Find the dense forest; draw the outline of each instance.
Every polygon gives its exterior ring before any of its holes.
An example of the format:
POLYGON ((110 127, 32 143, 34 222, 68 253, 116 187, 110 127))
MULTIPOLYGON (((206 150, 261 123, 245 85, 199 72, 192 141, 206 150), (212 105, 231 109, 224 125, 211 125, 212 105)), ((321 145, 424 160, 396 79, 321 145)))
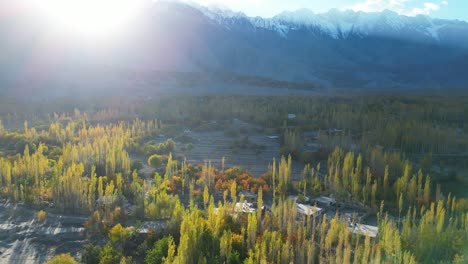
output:
POLYGON ((462 263, 468 260, 468 166, 468 97, 463 96, 379 95, 327 96, 274 96, 270 97, 212 95, 208 96, 173 96, 124 100, 33 102, 0 102, 0 195, 2 199, 23 204, 36 210, 37 221, 46 221, 49 213, 86 215, 85 234, 90 243, 75 254, 60 252, 47 263, 462 263), (222 131, 233 139, 233 148, 250 148, 260 153, 264 148, 249 141, 249 133, 230 125, 233 118, 255 125, 255 133, 278 134, 280 159, 272 158, 262 174, 254 175, 240 166, 225 167, 223 156, 220 163, 191 164, 179 149, 189 150, 198 147, 186 131, 222 131), (337 205, 323 213, 300 211, 304 204, 312 205, 311 199, 320 196, 333 197, 337 205), (363 213, 374 221, 378 233, 355 232, 363 219, 349 212, 349 208, 363 213), (254 210, 246 211, 237 207, 249 204, 245 194, 254 194, 254 210), (299 174, 293 170, 293 163, 303 168, 299 174))

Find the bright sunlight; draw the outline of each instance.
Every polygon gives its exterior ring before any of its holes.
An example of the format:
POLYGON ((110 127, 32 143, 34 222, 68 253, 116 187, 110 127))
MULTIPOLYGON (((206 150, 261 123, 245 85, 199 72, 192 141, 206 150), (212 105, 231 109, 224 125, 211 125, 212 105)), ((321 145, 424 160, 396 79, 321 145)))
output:
POLYGON ((65 30, 73 34, 92 36, 108 35, 116 32, 123 27, 142 10, 143 5, 143 1, 133 0, 32 0, 37 6, 39 15, 46 17, 51 24, 61 30, 65 30))

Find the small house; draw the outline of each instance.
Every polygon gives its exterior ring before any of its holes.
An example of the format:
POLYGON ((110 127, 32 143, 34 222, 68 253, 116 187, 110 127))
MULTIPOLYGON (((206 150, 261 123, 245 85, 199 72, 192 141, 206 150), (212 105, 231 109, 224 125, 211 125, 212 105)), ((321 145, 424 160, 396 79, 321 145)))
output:
MULTIPOLYGON (((257 212, 257 208, 258 209, 255 204, 246 202, 245 201, 243 202, 237 202, 232 210, 228 207, 229 208, 225 208, 227 214, 232 215, 230 216, 236 217, 240 214, 246 214, 253 213, 257 212)), ((214 212, 216 216, 219 212, 219 208, 214 208, 214 212)), ((265 210, 267 208, 264 206, 262 206, 261 210, 265 210)))
POLYGON ((242 213, 253 213, 257 211, 257 209, 255 208, 253 203, 249 203, 244 201, 243 203, 238 202, 235 206, 234 211, 237 213, 241 212, 242 213))
POLYGON ((324 209, 314 206, 307 205, 296 203, 296 211, 297 217, 317 217, 321 215, 323 210, 324 209))

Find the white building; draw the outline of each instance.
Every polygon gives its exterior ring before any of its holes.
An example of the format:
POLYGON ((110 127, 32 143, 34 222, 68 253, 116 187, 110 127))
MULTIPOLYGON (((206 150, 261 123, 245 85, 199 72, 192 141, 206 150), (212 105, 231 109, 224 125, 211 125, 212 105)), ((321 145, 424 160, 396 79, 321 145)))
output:
MULTIPOLYGON (((234 217, 236 217, 240 214, 249 213, 253 213, 257 212, 257 208, 255 207, 253 203, 249 203, 245 201, 243 203, 239 202, 236 203, 232 211, 231 208, 225 207, 225 213, 234 217)), ((214 208, 214 212, 216 216, 219 212, 219 208, 214 208)), ((262 209, 266 208, 263 205, 262 209)))
POLYGON ((234 210, 237 214, 239 212, 246 213, 253 213, 257 211, 257 208, 254 207, 253 203, 249 203, 244 201, 243 203, 237 202, 234 208, 234 210))
POLYGON ((348 230, 353 233, 355 234, 367 236, 374 238, 377 236, 378 232, 378 227, 374 226, 367 225, 354 223, 350 223, 348 226, 348 230))
POLYGON ((297 216, 308 217, 317 217, 321 215, 323 210, 323 209, 318 207, 307 205, 296 203, 296 212, 297 216))

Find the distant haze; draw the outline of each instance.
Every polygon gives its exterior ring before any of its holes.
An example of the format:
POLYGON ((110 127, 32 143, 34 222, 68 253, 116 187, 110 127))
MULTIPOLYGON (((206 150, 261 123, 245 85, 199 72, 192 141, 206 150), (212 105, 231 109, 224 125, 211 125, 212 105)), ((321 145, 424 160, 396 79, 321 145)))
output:
POLYGON ((270 19, 254 18, 223 9, 160 1, 153 4, 117 34, 106 39, 82 38, 71 32, 62 33, 52 31, 33 15, 25 11, 12 16, 2 16, 0 20, 0 68, 1 93, 21 96, 34 94, 57 95, 109 93, 109 91, 127 93, 141 92, 149 93, 179 86, 192 89, 205 86, 225 87, 229 89, 245 85, 280 88, 294 87, 304 89, 311 87, 357 89, 396 89, 401 90, 424 89, 468 89, 468 23, 459 21, 434 19, 424 16, 408 17, 389 11, 369 13, 333 10, 323 14, 316 14, 304 9, 293 12, 284 12, 270 19))

